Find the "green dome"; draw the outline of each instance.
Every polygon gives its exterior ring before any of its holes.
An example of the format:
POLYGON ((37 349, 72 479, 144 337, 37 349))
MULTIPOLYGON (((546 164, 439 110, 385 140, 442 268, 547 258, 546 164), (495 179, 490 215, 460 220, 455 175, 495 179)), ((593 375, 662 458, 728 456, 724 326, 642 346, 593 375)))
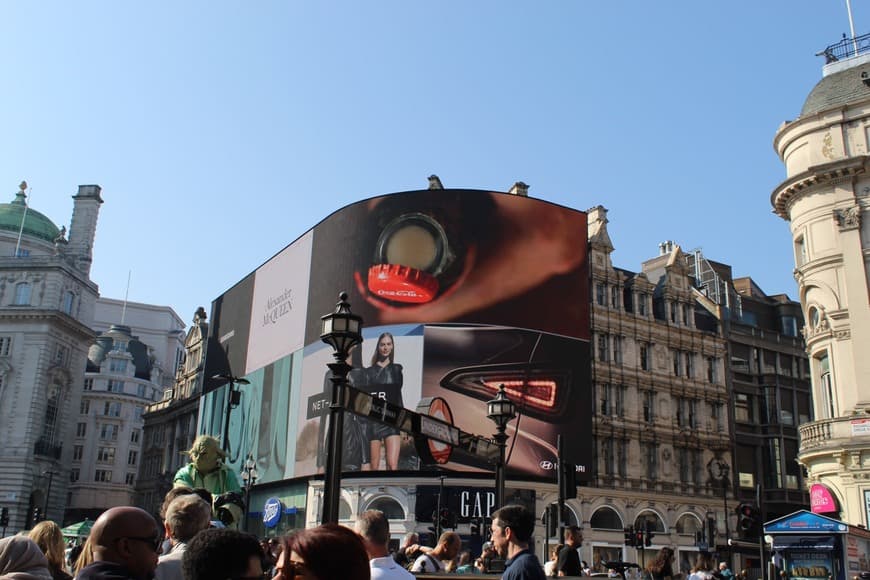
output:
MULTIPOLYGON (((28 207, 24 221, 23 233, 52 243, 61 232, 58 228, 48 217, 28 207)), ((0 205, 0 230, 10 231, 17 235, 21 228, 22 220, 25 210, 25 195, 21 190, 16 196, 15 200, 10 203, 0 205)))

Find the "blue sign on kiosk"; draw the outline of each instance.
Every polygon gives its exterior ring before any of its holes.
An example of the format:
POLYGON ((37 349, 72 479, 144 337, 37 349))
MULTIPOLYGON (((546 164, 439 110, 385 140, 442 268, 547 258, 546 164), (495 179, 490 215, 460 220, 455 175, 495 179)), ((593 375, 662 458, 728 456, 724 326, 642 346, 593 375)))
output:
POLYGON ((273 497, 267 499, 264 504, 263 511, 263 523, 265 527, 270 528, 276 527, 280 520, 282 515, 283 509, 282 502, 277 498, 273 497))

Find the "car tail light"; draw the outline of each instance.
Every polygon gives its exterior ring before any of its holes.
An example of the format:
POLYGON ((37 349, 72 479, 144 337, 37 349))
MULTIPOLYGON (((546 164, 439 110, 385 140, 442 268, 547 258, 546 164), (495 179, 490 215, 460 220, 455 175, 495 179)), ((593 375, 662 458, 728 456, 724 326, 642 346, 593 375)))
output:
POLYGON ((500 386, 504 385, 507 395, 517 406, 518 410, 550 420, 564 413, 568 385, 570 384, 571 372, 563 369, 550 369, 518 363, 467 367, 455 369, 444 376, 440 382, 441 386, 447 389, 463 393, 481 400, 489 400, 495 396, 500 386))

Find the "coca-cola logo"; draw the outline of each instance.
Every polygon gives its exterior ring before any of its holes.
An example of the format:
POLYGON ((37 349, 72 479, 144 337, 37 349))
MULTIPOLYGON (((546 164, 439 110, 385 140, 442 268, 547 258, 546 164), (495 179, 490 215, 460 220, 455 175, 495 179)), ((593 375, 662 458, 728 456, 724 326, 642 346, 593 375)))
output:
POLYGON ((276 526, 280 520, 282 511, 282 504, 278 498, 270 498, 266 500, 263 509, 263 522, 265 527, 272 528, 276 526))

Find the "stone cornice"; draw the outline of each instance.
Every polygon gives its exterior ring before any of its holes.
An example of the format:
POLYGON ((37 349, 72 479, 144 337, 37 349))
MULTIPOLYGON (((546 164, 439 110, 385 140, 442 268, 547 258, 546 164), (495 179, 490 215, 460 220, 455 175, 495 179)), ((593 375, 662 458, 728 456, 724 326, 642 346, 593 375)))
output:
POLYGON ((771 203, 774 209, 774 213, 786 220, 790 219, 788 209, 793 200, 798 196, 815 190, 819 188, 837 184, 866 171, 865 165, 870 156, 859 156, 811 167, 805 172, 799 174, 787 180, 778 186, 771 195, 771 203))
POLYGON ((19 308, 6 308, 0 309, 0 322, 10 321, 13 322, 24 322, 28 321, 39 322, 48 322, 58 324, 70 332, 78 335, 82 338, 91 341, 96 338, 97 334, 91 329, 77 320, 56 310, 40 309, 35 309, 27 307, 19 308))

